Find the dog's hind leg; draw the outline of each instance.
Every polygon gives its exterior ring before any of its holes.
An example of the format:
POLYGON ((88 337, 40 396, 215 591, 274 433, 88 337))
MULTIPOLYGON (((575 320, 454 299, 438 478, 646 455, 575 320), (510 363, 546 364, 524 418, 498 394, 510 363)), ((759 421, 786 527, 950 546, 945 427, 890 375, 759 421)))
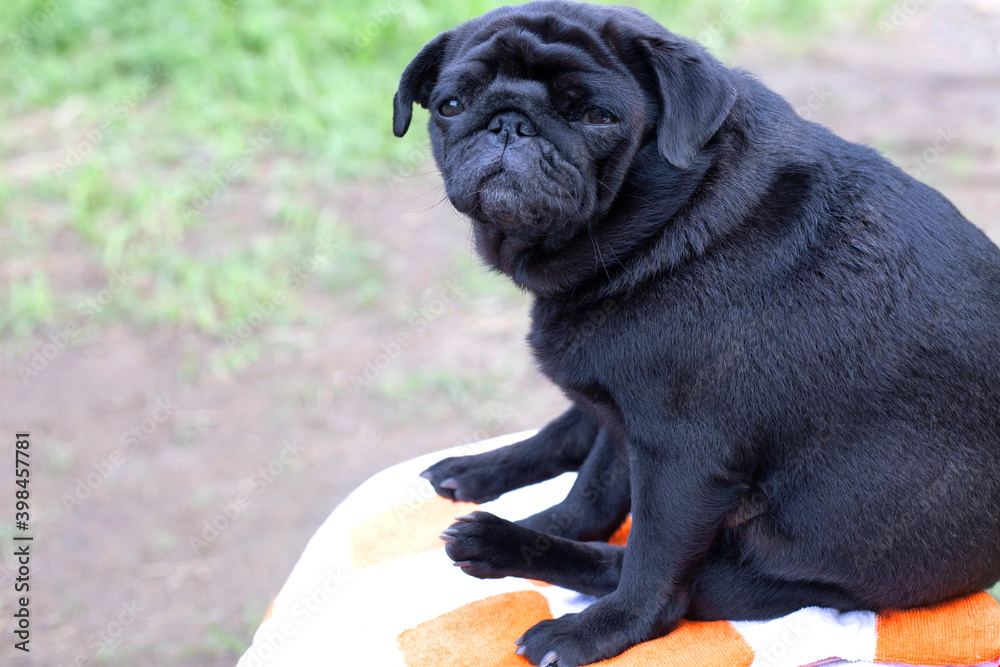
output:
POLYGON ((438 494, 451 500, 481 503, 494 499, 511 490, 550 479, 564 472, 578 470, 587 458, 595 443, 599 429, 598 422, 574 405, 531 438, 511 445, 477 455, 446 458, 425 470, 421 476, 429 480, 438 494))
POLYGON ((614 445, 612 438, 605 429, 601 427, 593 448, 580 468, 577 479, 566 498, 556 505, 516 523, 520 526, 553 536, 582 541, 605 540, 622 524, 630 508, 629 466, 623 451, 614 445))
POLYGON ((516 524, 486 512, 475 512, 469 516, 461 517, 442 534, 448 556, 469 575, 481 578, 497 578, 512 576, 538 580, 579 592, 600 597, 616 590, 621 572, 625 548, 601 542, 578 542, 548 535, 516 524))
MULTIPOLYGON (((620 580, 625 548, 601 542, 578 542, 548 535, 519 525, 485 512, 477 512, 460 518, 442 534, 448 556, 469 575, 481 578, 497 578, 513 576, 538 580, 582 593, 601 597, 615 591, 620 580)), ((829 607, 846 612, 867 608, 861 601, 836 586, 819 582, 787 581, 760 574, 750 565, 742 564, 736 554, 727 552, 716 543, 701 563, 696 566, 688 590, 689 604, 684 617, 696 620, 763 620, 777 618, 809 606, 829 607)))
POLYGON ((741 563, 738 554, 725 549, 720 541, 714 545, 705 559, 698 567, 689 590, 690 602, 685 616, 694 620, 762 620, 778 618, 805 607, 815 606, 833 608, 844 612, 865 609, 865 604, 837 586, 821 582, 789 581, 760 574, 749 564, 741 563))

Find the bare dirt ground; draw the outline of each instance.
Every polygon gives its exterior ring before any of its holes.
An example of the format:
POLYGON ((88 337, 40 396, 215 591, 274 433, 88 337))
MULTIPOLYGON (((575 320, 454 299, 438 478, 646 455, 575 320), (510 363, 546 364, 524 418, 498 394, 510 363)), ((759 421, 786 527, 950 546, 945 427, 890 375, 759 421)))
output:
MULTIPOLYGON (((313 316, 309 323, 261 333, 262 358, 237 374, 214 372, 210 354, 224 343, 186 330, 141 331, 116 325, 62 351, 25 384, 15 370, 24 351, 4 343, 4 371, 0 381, 0 470, 13 470, 12 434, 20 428, 32 431, 35 544, 32 563, 33 651, 28 659, 11 651, 11 542, 4 539, 0 664, 232 665, 314 529, 345 495, 368 475, 394 462, 447 446, 541 425, 561 411, 566 401, 534 369, 525 345, 528 300, 505 293, 491 294, 469 284, 471 274, 451 275, 454 255, 468 252, 466 226, 449 210, 433 173, 406 175, 401 186, 378 181, 323 185, 303 193, 384 247, 385 289, 373 308, 350 308, 344 297, 310 286, 301 295, 313 316)), ((969 218, 1000 241, 1000 5, 984 2, 939 2, 886 18, 893 30, 827 37, 796 50, 748 40, 727 59, 754 72, 801 110, 849 139, 878 146, 913 173, 944 191, 969 218)), ((221 204, 240 225, 264 225, 253 216, 266 205, 250 187, 241 187, 221 204)))

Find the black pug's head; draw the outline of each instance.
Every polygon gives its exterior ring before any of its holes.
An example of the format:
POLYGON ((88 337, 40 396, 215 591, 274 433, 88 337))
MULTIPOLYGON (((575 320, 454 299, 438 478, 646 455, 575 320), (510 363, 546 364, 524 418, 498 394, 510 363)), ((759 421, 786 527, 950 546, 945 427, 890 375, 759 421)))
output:
POLYGON ((474 221, 477 250, 488 263, 518 280, 529 252, 557 253, 582 235, 593 233, 612 209, 641 148, 654 141, 660 157, 672 170, 687 170, 726 117, 736 97, 726 69, 695 43, 674 35, 638 10, 617 6, 598 6, 555 0, 499 8, 441 34, 426 44, 404 71, 394 101, 394 133, 401 137, 409 126, 414 101, 430 111, 429 128, 435 159, 443 175, 451 204, 474 221))

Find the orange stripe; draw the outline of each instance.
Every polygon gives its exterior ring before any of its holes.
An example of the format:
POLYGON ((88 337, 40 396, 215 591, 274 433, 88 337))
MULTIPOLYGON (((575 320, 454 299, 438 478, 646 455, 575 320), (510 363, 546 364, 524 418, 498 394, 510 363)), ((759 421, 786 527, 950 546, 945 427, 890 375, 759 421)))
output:
POLYGON ((664 637, 640 644, 618 656, 595 664, 605 667, 748 667, 752 664, 754 656, 752 649, 732 625, 725 621, 711 622, 697 622, 682 620, 676 629, 664 637))
MULTIPOLYGON (((273 615, 275 607, 276 597, 271 602, 264 615, 261 621, 261 625, 262 624, 271 618, 273 615)), ((281 590, 282 590, 287 586, 288 582, 291 578, 291 573, 286 578, 285 582, 279 590, 279 595, 281 590)))
POLYGON ((350 535, 350 550, 354 570, 443 547, 444 543, 438 537, 439 533, 454 522, 454 517, 470 513, 477 508, 477 504, 454 502, 436 496, 398 506, 364 520, 352 529, 350 535))
POLYGON ((629 535, 632 523, 632 517, 630 514, 613 535, 608 539, 608 543, 612 545, 625 546, 629 535))
POLYGON ((494 596, 468 604, 403 632, 396 639, 408 667, 528 667, 530 662, 514 653, 516 640, 531 626, 542 620, 552 618, 547 601, 541 594, 533 591, 523 591, 494 596))
POLYGON ((261 625, 262 624, 272 617, 274 610, 275 605, 275 601, 272 600, 261 621, 261 625))
POLYGON ((930 607, 910 610, 881 612, 877 620, 876 661, 938 666, 943 665, 974 665, 1000 657, 1000 603, 985 592, 930 607))

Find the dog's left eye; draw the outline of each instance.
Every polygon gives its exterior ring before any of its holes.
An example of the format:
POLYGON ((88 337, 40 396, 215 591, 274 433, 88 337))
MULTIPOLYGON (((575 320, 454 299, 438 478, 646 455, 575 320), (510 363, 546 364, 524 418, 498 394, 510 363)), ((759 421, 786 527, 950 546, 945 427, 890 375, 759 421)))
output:
POLYGON ((609 125, 619 122, 613 113, 601 107, 592 107, 584 112, 580 119, 583 123, 595 125, 609 125))
POLYGON ((458 99, 449 99, 442 103, 439 108, 439 111, 442 116, 449 117, 457 116, 465 110, 464 106, 458 99))

